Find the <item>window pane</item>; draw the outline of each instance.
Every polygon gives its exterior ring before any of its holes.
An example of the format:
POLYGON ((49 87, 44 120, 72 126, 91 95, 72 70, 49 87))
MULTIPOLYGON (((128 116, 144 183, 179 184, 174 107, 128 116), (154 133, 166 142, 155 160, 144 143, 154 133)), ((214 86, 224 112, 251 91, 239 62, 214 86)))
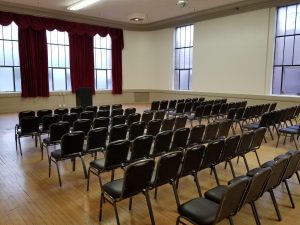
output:
POLYGON ((58 47, 57 45, 53 45, 51 46, 52 52, 51 56, 52 58, 52 65, 53 67, 57 67, 59 66, 58 61, 58 47))
POLYGON ((110 89, 111 91, 112 87, 112 70, 107 70, 107 77, 108 89, 110 89))
POLYGON ((284 94, 293 94, 300 95, 300 68, 299 66, 297 67, 286 67, 284 68, 283 79, 282 84, 283 82, 283 86, 282 90, 284 94))
POLYGON ((175 89, 179 89, 179 70, 175 70, 174 81, 174 87, 175 89))
POLYGON ((179 49, 175 49, 175 69, 180 68, 179 61, 179 55, 180 57, 179 49))
POLYGON ((95 51, 95 62, 94 65, 95 63, 95 68, 100 69, 101 67, 101 50, 99 49, 95 49, 94 53, 95 51))
POLYGON ((0 67, 0 81, 1 79, 0 86, 0 92, 14 91, 13 74, 13 68, 11 67, 0 67))
POLYGON ((0 40, 0 65, 4 65, 4 51, 3 40, 0 40))
POLYGON ((47 46, 48 58, 48 67, 52 67, 52 47, 49 43, 47 46))
POLYGON ((185 63, 184 68, 188 69, 190 66, 190 49, 188 48, 185 49, 185 55, 184 53, 185 60, 184 61, 185 63))
POLYGON ((58 46, 59 56, 59 67, 66 67, 66 63, 65 52, 65 46, 60 46, 62 45, 58 46))
POLYGON ((112 69, 112 51, 111 50, 107 50, 107 69, 112 69))
POLYGON ((13 62, 12 49, 12 42, 10 41, 4 41, 4 45, 5 61, 5 65, 8 66, 13 66, 13 62))
POLYGON ((190 62, 189 68, 192 68, 192 64, 193 54, 193 48, 190 48, 190 55, 189 64, 190 62))
POLYGON ((65 51, 66 63, 66 67, 69 68, 70 66, 70 59, 69 55, 70 57, 69 46, 65 46, 65 51))
POLYGON ((60 90, 66 90, 66 84, 65 73, 65 69, 53 69, 53 75, 54 89, 55 91, 60 90))
POLYGON ((292 65, 293 53, 294 37, 292 36, 289 36, 285 37, 284 56, 284 65, 292 65))
POLYGON ((3 39, 3 26, 0 25, 0 39, 3 39))
POLYGON ((94 48, 100 48, 100 37, 98 34, 94 36, 94 48))
POLYGON ((50 42, 48 43, 57 44, 58 40, 57 42, 57 30, 54 30, 50 32, 51 38, 50 42))
POLYGON ((281 79, 282 67, 274 67, 273 76, 272 93, 275 94, 281 94, 281 79))
POLYGON ((278 9, 277 20, 277 34, 278 36, 283 35, 285 34, 285 30, 286 14, 286 7, 283 7, 278 9))
POLYGON ((182 27, 181 30, 181 38, 180 36, 181 40, 180 47, 186 47, 185 44, 185 27, 182 27))
POLYGON ((112 49, 112 46, 111 39, 110 35, 108 35, 106 36, 107 42, 107 47, 108 49, 112 49))
POLYGON ((186 47, 191 46, 191 34, 190 36, 191 32, 191 27, 189 26, 186 27, 185 41, 185 45, 186 47))
POLYGON ((189 70, 181 70, 180 73, 180 89, 183 90, 189 90, 188 84, 189 82, 189 70))
POLYGON ((13 39, 12 38, 11 31, 11 25, 7 25, 9 26, 3 26, 3 35, 4 39, 9 40, 13 39))
POLYGON ((100 40, 100 48, 107 48, 106 41, 106 37, 101 37, 100 40))
POLYGON ((101 68, 103 69, 107 69, 107 61, 106 50, 101 49, 101 68))
POLYGON ((297 12, 296 27, 296 34, 300 34, 300 4, 298 4, 297 8, 297 12))
MULTIPOLYGON (((294 53, 294 59, 293 64, 298 65, 300 65, 300 36, 295 36, 295 40, 294 53)), ((300 17, 300 14, 299 15, 300 17)))
POLYGON ((67 74, 67 90, 70 91, 71 91, 71 82, 70 69, 68 69, 66 70, 67 74))
POLYGON ((14 66, 20 66, 19 59, 19 52, 18 43, 19 42, 15 41, 13 43, 13 58, 14 66))
POLYGON ((180 68, 184 68, 184 49, 179 49, 180 59, 180 68))
POLYGON ((106 86, 106 71, 104 70, 97 70, 97 88, 100 89, 104 89, 108 88, 106 86))
POLYGON ((21 82, 20 71, 20 67, 16 67, 14 68, 15 76, 15 86, 16 90, 14 91, 18 92, 21 92, 21 82))
POLYGON ((53 91, 53 87, 52 78, 53 74, 52 73, 52 69, 50 68, 48 68, 48 76, 49 90, 52 91, 53 91))
POLYGON ((65 36, 64 38, 65 34, 64 32, 57 32, 58 36, 58 44, 64 44, 65 42, 65 36))
POLYGON ((18 27, 13 21, 11 25, 12 27, 12 40, 18 40, 18 27))
POLYGON ((296 5, 292 5, 287 8, 287 12, 286 27, 286 35, 289 35, 294 34, 295 29, 296 15, 296 5))
POLYGON ((284 37, 279 37, 277 38, 276 39, 275 56, 275 65, 282 65, 283 61, 283 57, 284 41, 284 37))

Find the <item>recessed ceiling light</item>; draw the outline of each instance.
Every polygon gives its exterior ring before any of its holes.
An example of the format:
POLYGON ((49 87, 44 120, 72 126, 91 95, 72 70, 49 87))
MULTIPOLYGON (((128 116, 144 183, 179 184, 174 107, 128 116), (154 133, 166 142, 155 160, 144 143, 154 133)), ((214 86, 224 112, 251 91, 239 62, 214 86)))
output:
POLYGON ((76 11, 91 5, 99 1, 100 0, 82 0, 68 7, 67 9, 72 11, 76 11))
POLYGON ((135 22, 140 22, 146 20, 146 15, 142 13, 132 13, 134 14, 130 14, 128 17, 128 20, 135 22))

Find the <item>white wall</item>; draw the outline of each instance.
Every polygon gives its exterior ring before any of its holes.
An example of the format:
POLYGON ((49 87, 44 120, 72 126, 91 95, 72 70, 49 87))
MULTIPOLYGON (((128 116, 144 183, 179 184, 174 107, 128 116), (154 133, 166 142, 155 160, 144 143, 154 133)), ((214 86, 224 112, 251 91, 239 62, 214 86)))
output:
POLYGON ((271 9, 264 9, 255 11, 219 18, 201 22, 195 24, 193 74, 192 87, 194 91, 222 93, 247 94, 254 94, 263 95, 269 93, 267 82, 270 82, 268 73, 272 72, 266 67, 271 67, 270 62, 267 57, 272 49, 268 49, 269 29, 271 33, 272 31, 269 26, 269 14, 271 9))
POLYGON ((173 36, 174 28, 148 32, 142 32, 124 31, 124 42, 125 47, 123 51, 123 89, 149 89, 168 90, 172 88, 173 55, 173 36))

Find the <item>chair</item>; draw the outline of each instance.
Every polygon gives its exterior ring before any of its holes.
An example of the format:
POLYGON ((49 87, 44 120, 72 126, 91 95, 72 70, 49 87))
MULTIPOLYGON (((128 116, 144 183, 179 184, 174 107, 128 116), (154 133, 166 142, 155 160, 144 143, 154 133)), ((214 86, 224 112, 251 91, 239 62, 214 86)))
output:
POLYGON ((79 119, 75 121, 73 125, 73 131, 83 131, 85 135, 86 137, 91 128, 91 124, 92 124, 91 120, 87 119, 79 119))
POLYGON ((49 132, 50 126, 54 123, 59 122, 59 116, 57 115, 45 115, 44 117, 43 115, 42 125, 39 131, 41 135, 42 134, 46 134, 44 133, 48 134, 49 132))
POLYGON ((90 176, 90 172, 98 177, 101 190, 102 190, 102 182, 100 174, 104 172, 112 171, 111 177, 111 181, 115 180, 114 179, 114 170, 122 166, 122 164, 126 163, 130 145, 130 142, 127 140, 119 140, 114 142, 109 143, 106 149, 106 151, 104 151, 104 158, 100 159, 96 159, 91 162, 88 170, 87 183, 87 191, 89 191, 90 176))
POLYGON ((162 100, 161 102, 160 100, 159 110, 167 110, 168 104, 169 101, 167 100, 162 100))
POLYGON ((98 117, 94 119, 93 124, 93 126, 94 130, 95 128, 104 127, 108 129, 110 120, 109 121, 109 117, 98 117))
POLYGON ((109 117, 110 115, 110 111, 108 110, 99 110, 100 111, 97 111, 96 115, 97 119, 99 117, 109 117))
POLYGON ((50 109, 41 109, 43 110, 38 110, 37 113, 37 117, 39 118, 39 122, 41 125, 43 121, 43 117, 46 115, 52 115, 52 110, 50 109))
POLYGON ((176 107, 177 101, 178 100, 170 100, 168 106, 167 112, 174 111, 176 107))
POLYGON ((158 119, 163 120, 165 117, 166 111, 164 110, 159 110, 154 113, 154 118, 152 119, 158 119))
POLYGON ((111 125, 112 127, 118 125, 125 124, 126 122, 126 116, 124 115, 117 115, 111 118, 111 125))
POLYGON ((185 104, 183 112, 185 115, 190 115, 191 113, 192 108, 193 106, 193 102, 189 101, 191 102, 185 102, 185 104))
POLYGON ((150 111, 155 111, 159 109, 160 101, 152 101, 150 109, 150 111))
POLYGON ((173 139, 172 141, 170 150, 173 151, 174 151, 179 148, 185 148, 187 144, 188 136, 189 138, 190 129, 188 128, 181 128, 177 130, 176 130, 173 135, 173 139))
POLYGON ((264 139, 267 128, 263 127, 262 127, 258 128, 258 129, 254 131, 254 136, 250 147, 250 151, 253 151, 255 153, 259 166, 261 166, 261 164, 258 156, 257 151, 261 146, 263 139, 264 139))
POLYGON ((172 139, 173 133, 173 132, 169 130, 170 131, 166 131, 158 133, 156 137, 155 138, 153 149, 151 155, 153 157, 155 157, 167 152, 169 152, 170 147, 172 139))
POLYGON ((59 169, 58 162, 64 160, 69 159, 73 160, 73 172, 75 169, 75 163, 76 157, 79 157, 81 160, 84 172, 85 177, 86 179, 87 175, 85 163, 82 157, 81 156, 83 149, 84 138, 85 134, 81 131, 77 131, 77 132, 68 133, 63 135, 61 141, 61 149, 56 150, 51 152, 49 162, 49 178, 51 175, 51 162, 53 162, 56 164, 59 180, 60 188, 62 185, 61 178, 59 169))
POLYGON ((151 121, 153 119, 154 113, 153 111, 144 111, 141 117, 141 121, 145 122, 146 125, 148 125, 149 121, 151 121))
POLYGON ((62 120, 62 116, 67 113, 68 113, 69 109, 68 111, 68 108, 58 108, 54 110, 54 114, 56 114, 60 116, 60 120, 62 120))
POLYGON ((155 224, 154 218, 148 191, 151 179, 152 174, 154 169, 155 163, 153 159, 146 159, 144 160, 138 161, 128 165, 124 169, 124 178, 112 181, 103 185, 101 191, 100 206, 99 219, 100 222, 102 218, 102 207, 104 200, 106 200, 113 205, 116 217, 117 225, 121 225, 120 224, 116 203, 126 198, 130 198, 129 209, 131 210, 132 197, 142 192, 145 196, 151 220, 151 224, 155 224))
POLYGON ((173 130, 176 131, 177 129, 184 128, 186 124, 187 118, 187 116, 185 115, 181 115, 177 117, 176 116, 173 130))
POLYGON ((225 120, 221 122, 220 122, 218 131, 217 136, 218 139, 223 138, 227 138, 231 127, 232 125, 232 121, 230 120, 225 120))
POLYGON ((144 133, 145 128, 146 126, 144 122, 135 122, 131 124, 129 128, 129 133, 128 138, 131 142, 132 141, 136 138, 143 135, 144 133))
POLYGON ((200 125, 202 124, 194 126, 191 130, 190 133, 190 135, 188 141, 188 146, 197 145, 202 143, 202 140, 205 129, 205 125, 200 125))
POLYGON ((155 190, 154 198, 156 199, 157 197, 157 193, 158 187, 169 183, 172 187, 174 194, 177 206, 178 208, 180 205, 179 199, 176 187, 176 182, 178 175, 178 171, 181 163, 182 157, 182 152, 180 151, 173 151, 175 152, 171 152, 163 154, 158 161, 157 164, 156 168, 153 174, 151 179, 150 188, 155 190))
POLYGON ((123 115, 124 110, 121 108, 114 108, 116 109, 112 109, 110 116, 113 117, 119 115, 123 115))
POLYGON ((221 103, 217 103, 219 104, 215 104, 212 106, 211 115, 210 113, 210 118, 215 119, 218 117, 220 111, 221 105, 221 103))
POLYGON ((183 159, 181 163, 180 167, 178 171, 178 177, 176 185, 177 190, 178 189, 179 183, 180 178, 182 178, 189 175, 193 176, 199 195, 199 197, 203 197, 202 196, 201 190, 197 175, 200 164, 202 161, 204 154, 205 150, 205 146, 203 145, 196 145, 194 146, 186 149, 183 154, 183 159))
POLYGON ((243 159, 248 173, 249 169, 248 163, 246 159, 245 154, 249 152, 251 147, 252 141, 254 136, 254 132, 252 131, 248 131, 243 134, 240 140, 239 146, 236 152, 236 156, 241 156, 243 159))
POLYGON ((194 114, 195 115, 190 115, 188 118, 191 124, 191 128, 193 126, 193 122, 194 120, 198 121, 199 124, 201 124, 202 116, 203 116, 204 106, 198 106, 196 109, 196 110, 194 114))
POLYGON ((161 131, 169 131, 169 130, 173 131, 173 129, 175 122, 175 118, 167 118, 162 121, 161 131))
POLYGON ((185 224, 180 220, 185 219, 193 224, 202 225, 212 225, 217 223, 226 218, 228 218, 231 225, 233 225, 233 222, 231 216, 234 212, 236 212, 247 190, 249 179, 248 177, 241 177, 231 182, 228 186, 218 186, 211 190, 216 191, 214 192, 222 191, 221 199, 219 203, 213 201, 206 198, 196 198, 189 201, 183 204, 178 207, 178 213, 180 214, 177 219, 176 225, 181 224, 185 224))
POLYGON ((201 104, 201 102, 200 101, 196 101, 194 102, 193 103, 193 107, 192 105, 191 113, 195 113, 197 106, 198 108, 201 104))
POLYGON ((48 159, 48 161, 50 160, 49 147, 50 146, 54 146, 60 144, 62 136, 70 131, 70 126, 69 122, 63 121, 55 123, 53 123, 49 128, 49 135, 48 137, 43 139, 41 146, 41 152, 42 156, 41 157, 43 161, 43 147, 46 147, 48 159))
POLYGON ((209 123, 206 127, 203 139, 203 143, 207 143, 212 141, 216 139, 217 137, 218 132, 219 128, 219 123, 217 122, 212 122, 214 123, 209 123))
POLYGON ((92 111, 85 111, 80 114, 80 119, 90 119, 88 120, 93 121, 95 117, 95 113, 92 111))
POLYGON ((139 136, 134 139, 131 146, 130 151, 130 155, 128 161, 130 162, 138 160, 145 158, 149 158, 150 152, 152 145, 153 140, 153 136, 149 135, 145 135, 143 136, 139 136))
POLYGON ((227 114, 228 107, 228 103, 222 103, 218 114, 217 117, 221 117, 222 118, 226 116, 227 114))
POLYGON ((83 155, 90 154, 94 154, 94 159, 98 158, 97 157, 97 152, 101 151, 102 152, 104 151, 106 147, 106 143, 108 131, 108 129, 104 127, 99 127, 101 128, 96 128, 89 131, 87 135, 87 143, 83 150, 83 155))
POLYGON ((72 127, 73 127, 74 122, 78 119, 78 114, 76 113, 67 113, 62 116, 62 121, 70 122, 69 123, 71 128, 72 127))
POLYGON ((208 123, 210 123, 210 117, 212 109, 212 105, 210 104, 206 104, 208 105, 205 105, 203 110, 202 119, 207 119, 208 123))
POLYGON ((17 132, 19 131, 20 127, 20 123, 22 118, 27 117, 33 117, 35 116, 35 112, 30 110, 30 111, 28 110, 26 111, 22 111, 18 113, 18 124, 15 125, 15 142, 17 142, 17 132))
POLYGON ((125 140, 126 138, 128 127, 128 126, 124 124, 120 124, 120 125, 113 126, 110 130, 109 138, 109 142, 113 142, 119 140, 125 140))
POLYGON ((177 117, 175 116, 182 115, 184 110, 185 104, 184 102, 179 102, 178 104, 177 102, 176 109, 173 111, 168 111, 167 116, 167 117, 172 116, 177 117))
POLYGON ((295 135, 299 137, 300 133, 300 129, 298 126, 298 129, 294 129, 293 126, 289 126, 291 127, 280 128, 278 131, 278 138, 277 142, 276 147, 278 147, 279 141, 281 134, 285 134, 283 135, 285 136, 283 144, 285 144, 286 139, 289 134, 292 142, 293 141, 294 141, 296 149, 298 150, 297 142, 295 138, 295 135))
POLYGON ((148 124, 146 134, 148 135, 152 135, 154 138, 159 132, 161 127, 162 121, 163 120, 157 119, 153 119, 155 120, 150 120, 148 124))
POLYGON ((231 127, 234 135, 237 127, 238 124, 242 133, 243 133, 243 122, 245 121, 243 117, 244 115, 245 117, 246 110, 245 112, 245 108, 241 107, 239 108, 237 108, 236 111, 234 118, 232 119, 233 125, 235 124, 236 125, 231 127))
POLYGON ((277 105, 277 103, 275 102, 271 104, 269 109, 269 113, 270 112, 274 111, 277 105))
POLYGON ((98 108, 97 106, 86 106, 85 111, 90 111, 94 112, 94 116, 97 112, 98 108))
POLYGON ((79 106, 75 107, 71 107, 70 109, 70 113, 77 113, 79 115, 81 115, 79 114, 83 112, 83 107, 79 106))
POLYGON ((130 126, 131 124, 135 122, 139 122, 141 117, 141 114, 139 113, 133 113, 135 114, 130 114, 127 119, 127 125, 130 126))
POLYGON ((122 109, 122 104, 113 104, 111 107, 112 112, 114 109, 122 109))
POLYGON ((41 143, 41 138, 39 130, 39 118, 35 116, 31 117, 27 116, 29 117, 23 117, 21 120, 18 128, 21 129, 16 131, 16 136, 15 141, 16 149, 17 151, 17 141, 18 139, 19 148, 21 156, 22 156, 22 151, 20 138, 25 137, 35 137, 35 147, 37 147, 37 142, 41 143))
POLYGON ((126 117, 127 120, 129 118, 127 117, 131 114, 135 114, 136 112, 136 108, 127 108, 124 110, 124 114, 126 117))
POLYGON ((99 107, 99 111, 100 110, 110 111, 111 108, 110 105, 100 105, 99 107))

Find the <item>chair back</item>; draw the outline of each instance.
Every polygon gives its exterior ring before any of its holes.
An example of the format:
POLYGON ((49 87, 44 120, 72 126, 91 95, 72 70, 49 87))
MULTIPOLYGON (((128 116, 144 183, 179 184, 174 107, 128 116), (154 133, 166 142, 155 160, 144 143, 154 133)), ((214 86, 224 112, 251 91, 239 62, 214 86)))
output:
POLYGON ((133 123, 138 122, 140 121, 141 115, 140 113, 133 113, 135 114, 130 114, 128 117, 127 121, 127 125, 129 126, 133 123))
POLYGON ((204 106, 203 116, 207 117, 210 116, 212 109, 212 105, 210 104, 208 104, 204 106))
POLYGON ((138 137, 143 135, 144 133, 145 128, 146 126, 145 122, 135 122, 131 124, 129 128, 129 140, 131 141, 138 137))
POLYGON ((175 113, 178 114, 182 114, 184 112, 184 108, 186 103, 182 102, 178 102, 176 106, 176 108, 175 113))
POLYGON ((40 125, 43 121, 43 117, 46 115, 52 115, 52 110, 50 109, 41 109, 43 110, 38 110, 37 112, 37 116, 39 119, 40 125))
POLYGON ((109 143, 107 147, 105 153, 104 151, 104 156, 105 160, 104 167, 106 170, 111 170, 121 166, 122 164, 126 163, 130 145, 130 142, 127 140, 120 140, 113 142, 109 143))
POLYGON ((21 131, 20 132, 22 136, 25 135, 39 132, 39 118, 36 116, 31 116, 26 117, 23 117, 20 122, 21 131))
POLYGON ((79 154, 83 151, 83 147, 85 135, 86 134, 82 131, 74 131, 76 132, 68 133, 67 133, 62 136, 61 143, 61 157, 64 158, 65 156, 69 156, 75 154, 79 154))
POLYGON ((128 126, 124 124, 122 124, 114 126, 110 129, 109 142, 114 142, 120 140, 125 140, 126 138, 128 127, 128 126))
POLYGON ((204 106, 201 105, 197 107, 194 115, 194 119, 199 119, 203 116, 204 110, 204 106))
POLYGON ((124 115, 117 115, 113 117, 112 116, 111 122, 111 126, 114 126, 124 124, 126 123, 126 116, 124 115))
POLYGON ((108 128, 110 120, 109 121, 109 117, 97 117, 99 118, 95 118, 93 122, 93 128, 97 128, 102 127, 108 128))
POLYGON ((185 148, 187 144, 187 141, 189 136, 190 130, 189 128, 181 128, 177 130, 176 130, 173 135, 173 140, 171 146, 171 151, 175 150, 179 148, 185 148))
POLYGON ((196 144, 201 144, 202 142, 203 135, 205 130, 205 125, 200 125, 202 124, 198 125, 197 125, 192 128, 190 134, 188 142, 188 146, 190 146, 196 144))
POLYGON ((131 114, 135 114, 136 112, 136 108, 132 107, 133 108, 127 108, 124 110, 124 114, 126 117, 127 120, 129 118, 127 117, 131 114))
POLYGON ((253 141, 252 141, 250 149, 252 150, 255 149, 259 149, 261 145, 265 135, 267 128, 265 127, 261 127, 257 129, 254 132, 254 134, 253 141))
POLYGON ((155 137, 159 132, 161 127, 162 122, 163 121, 159 119, 155 119, 150 121, 149 122, 147 127, 147 131, 146 133, 147 135, 151 135, 155 137))
POLYGON ((97 106, 86 106, 85 111, 90 111, 94 112, 94 116, 97 112, 98 108, 97 106))
POLYGON ((198 171, 199 168, 203 158, 205 151, 205 146, 203 145, 196 145, 192 147, 186 149, 184 153, 183 158, 179 172, 179 177, 183 177, 189 175, 190 175, 198 171))
POLYGON ((193 104, 193 102, 189 101, 190 102, 186 102, 184 108, 183 112, 186 114, 192 113, 191 112, 193 104))
POLYGON ((187 119, 187 116, 185 115, 179 115, 181 116, 177 116, 175 119, 174 128, 173 128, 175 132, 177 129, 183 128, 185 127, 187 119))
POLYGON ((150 109, 151 111, 155 111, 159 109, 160 101, 152 101, 150 109))
POLYGON ((93 121, 95 117, 95 113, 92 111, 85 111, 80 114, 80 119, 90 119, 88 120, 93 121))
POLYGON ((160 100, 159 110, 167 110, 168 104, 168 100, 162 100, 161 102, 160 100))
POLYGON ((173 182, 177 179, 178 175, 178 171, 181 163, 182 157, 182 152, 180 151, 173 151, 175 152, 171 152, 163 154, 158 161, 153 182, 151 185, 153 187, 157 187, 168 183, 173 182))
POLYGON ((173 131, 173 128, 175 123, 175 119, 174 117, 172 118, 167 118, 163 120, 161 128, 161 131, 169 131, 169 130, 173 131))
POLYGON ((197 108, 198 107, 202 104, 201 103, 200 101, 196 101, 194 102, 193 103, 192 110, 190 111, 195 112, 197 108))
POLYGON ((240 135, 235 135, 226 139, 224 144, 224 148, 222 152, 222 154, 220 158, 220 162, 223 162, 230 159, 235 157, 236 153, 240 140, 240 135))
POLYGON ((73 131, 83 131, 85 135, 86 136, 90 130, 91 128, 91 122, 92 124, 91 120, 87 119, 79 119, 75 121, 73 125, 73 131))
POLYGON ((96 117, 109 117, 110 115, 110 111, 109 110, 105 110, 103 109, 102 111, 102 109, 98 111, 97 110, 96 117))
POLYGON ((234 119, 236 121, 240 121, 242 119, 245 112, 245 108, 241 107, 237 109, 234 119))
POLYGON ((60 116, 60 119, 62 119, 62 115, 66 114, 66 112, 67 114, 69 110, 67 109, 69 108, 58 108, 54 110, 54 114, 56 114, 60 116))
MULTIPOLYGON (((285 180, 291 178, 293 175, 298 169, 297 165, 299 164, 300 156, 300 152, 297 150, 291 150, 286 153, 286 154, 291 156, 289 160, 289 162, 283 175, 282 180, 285 180)), ((280 158, 280 156, 277 157, 280 158)), ((275 159, 276 160, 277 156, 275 159)))
POLYGON ((233 108, 229 109, 226 119, 227 118, 229 120, 234 120, 237 110, 237 108, 233 108))
POLYGON ((102 128, 96 128, 89 131, 87 137, 87 145, 86 150, 96 150, 105 149, 106 145, 106 144, 108 129, 104 127, 100 127, 102 128))
POLYGON ((152 175, 154 169, 155 163, 153 159, 145 159, 143 160, 137 161, 133 163, 132 163, 125 167, 124 178, 124 182, 122 190, 121 199, 123 198, 127 198, 135 195, 149 188, 152 175))
POLYGON ((138 160, 144 158, 148 158, 150 154, 150 152, 152 145, 153 140, 153 136, 149 135, 143 135, 145 136, 140 136, 134 139, 130 152, 131 152, 130 159, 130 161, 133 161, 138 160))
POLYGON ((51 124, 58 122, 59 122, 59 116, 54 114, 55 115, 47 115, 43 116, 42 128, 42 132, 48 132, 50 128, 51 124))
POLYGON ((225 120, 221 122, 220 123, 218 131, 217 138, 227 138, 231 127, 232 125, 232 121, 230 120, 225 120))
POLYGON ((141 117, 141 121, 145 122, 146 126, 153 118, 154 112, 152 111, 144 111, 141 117))
POLYGON ((100 105, 99 107, 99 111, 102 110, 110 111, 110 107, 111 109, 110 105, 100 105))
POLYGON ((244 133, 241 138, 240 141, 237 152, 236 151, 237 155, 241 155, 245 154, 250 151, 251 144, 254 136, 254 132, 252 131, 248 131, 244 133))
POLYGON ((30 110, 31 111, 27 110, 26 111, 22 111, 18 113, 19 124, 21 120, 21 119, 25 117, 34 117, 35 116, 35 112, 30 110))
POLYGON ((223 150, 224 144, 224 140, 217 140, 219 141, 210 142, 207 146, 204 155, 203 160, 200 166, 200 170, 216 165, 219 161, 221 154, 223 150))
POLYGON ((263 105, 262 114, 269 111, 270 104, 268 103, 269 104, 265 104, 263 105))
POLYGON ((114 109, 122 109, 123 105, 122 107, 122 104, 113 104, 111 107, 112 112, 114 109))
POLYGON ((112 109, 111 114, 110 116, 113 117, 119 115, 123 115, 124 110, 121 108, 114 108, 116 109, 112 109))
POLYGON ((79 106, 75 107, 70 108, 70 113, 77 113, 79 115, 81 115, 79 114, 83 112, 83 107, 79 106))
POLYGON ((158 119, 163 120, 165 116, 166 112, 165 110, 159 110, 155 112, 154 115, 154 119, 158 119))
POLYGON ((228 107, 228 103, 222 103, 219 111, 219 115, 225 115, 227 112, 228 107))
POLYGON ((270 112, 274 111, 277 105, 277 102, 275 102, 271 104, 269 109, 269 113, 270 112))
POLYGON ((60 142, 63 135, 70 132, 70 126, 69 122, 63 121, 60 122, 54 123, 51 125, 50 126, 49 131, 49 135, 50 141, 51 143, 56 142, 60 142))
POLYGON ((168 106, 168 110, 170 111, 171 110, 175 110, 176 104, 177 104, 177 100, 170 100, 168 106))
POLYGON ((171 131, 166 131, 158 133, 155 139, 154 145, 152 153, 152 156, 157 156, 165 152, 168 152, 170 148, 170 145, 172 140, 173 132, 171 131))
POLYGON ((214 116, 218 115, 220 111, 221 105, 220 103, 216 103, 218 104, 214 104, 212 108, 211 115, 214 116))
POLYGON ((69 122, 69 123, 72 128, 74 123, 78 118, 78 114, 76 113, 67 113, 62 116, 62 121, 64 121, 69 122))
POLYGON ((219 123, 217 122, 212 122, 214 123, 209 123, 206 127, 204 135, 203 142, 209 142, 215 140, 217 136, 219 128, 219 123))

